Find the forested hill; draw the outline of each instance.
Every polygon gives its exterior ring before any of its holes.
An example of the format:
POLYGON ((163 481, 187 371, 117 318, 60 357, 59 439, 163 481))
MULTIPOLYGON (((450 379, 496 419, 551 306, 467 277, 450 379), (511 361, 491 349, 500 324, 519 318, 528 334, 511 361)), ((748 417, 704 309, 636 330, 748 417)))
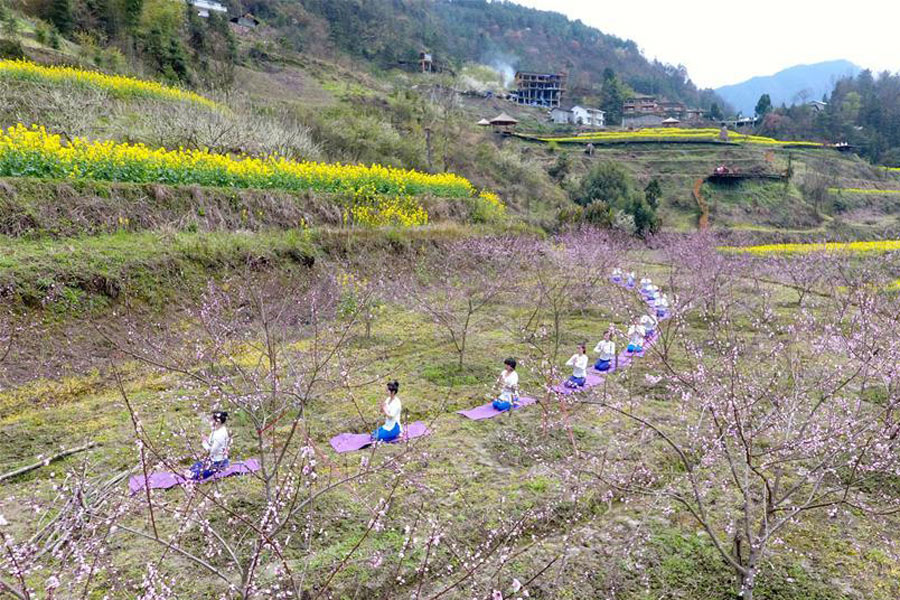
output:
POLYGON ((580 98, 591 99, 599 96, 604 73, 610 69, 636 92, 661 95, 693 105, 708 107, 715 98, 712 91, 701 92, 689 79, 685 68, 646 60, 633 41, 620 39, 557 13, 526 8, 510 2, 488 2, 484 0, 280 0, 255 0, 246 7, 283 31, 285 41, 295 44, 295 49, 311 52, 328 47, 374 62, 379 67, 388 68, 403 60, 415 58, 421 50, 431 50, 436 60, 452 65, 474 62, 497 66, 505 64, 513 69, 547 71, 569 70, 571 90, 580 98))

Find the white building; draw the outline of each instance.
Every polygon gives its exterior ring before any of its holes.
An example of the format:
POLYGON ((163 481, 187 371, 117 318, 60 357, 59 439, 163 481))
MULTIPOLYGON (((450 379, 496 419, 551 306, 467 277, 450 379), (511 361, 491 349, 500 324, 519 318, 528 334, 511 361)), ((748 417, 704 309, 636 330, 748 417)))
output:
POLYGON ((198 16, 204 18, 208 18, 211 12, 218 12, 223 14, 227 13, 227 8, 220 3, 214 0, 190 0, 191 5, 198 10, 198 16))
POLYGON ((556 107, 550 111, 550 118, 553 123, 562 124, 572 124, 600 128, 605 127, 605 112, 601 110, 576 105, 571 107, 556 107))

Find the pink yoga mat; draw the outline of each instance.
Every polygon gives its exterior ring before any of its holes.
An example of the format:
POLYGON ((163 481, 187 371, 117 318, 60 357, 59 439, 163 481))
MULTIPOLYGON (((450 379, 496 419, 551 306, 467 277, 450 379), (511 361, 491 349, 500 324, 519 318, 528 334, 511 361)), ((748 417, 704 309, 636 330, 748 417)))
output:
MULTIPOLYGON (((359 434, 349 433, 343 433, 331 438, 330 443, 334 450, 339 453, 343 453, 360 450, 374 444, 370 434, 366 433, 359 434)), ((432 433, 422 421, 417 421, 406 426, 401 434, 398 438, 386 443, 396 443, 424 436, 432 433)))
POLYGON ((482 420, 492 418, 505 413, 520 409, 521 408, 536 403, 535 399, 523 396, 519 398, 519 402, 517 406, 508 411, 499 411, 493 408, 492 403, 488 403, 471 409, 458 411, 456 413, 472 420, 482 420))
POLYGON ((144 489, 148 480, 150 489, 168 489, 178 485, 195 484, 201 484, 235 475, 255 472, 261 469, 257 459, 249 459, 245 461, 233 463, 226 468, 205 479, 199 480, 194 480, 181 474, 170 472, 157 472, 150 474, 147 479, 142 475, 134 476, 129 479, 129 490, 134 494, 144 489))

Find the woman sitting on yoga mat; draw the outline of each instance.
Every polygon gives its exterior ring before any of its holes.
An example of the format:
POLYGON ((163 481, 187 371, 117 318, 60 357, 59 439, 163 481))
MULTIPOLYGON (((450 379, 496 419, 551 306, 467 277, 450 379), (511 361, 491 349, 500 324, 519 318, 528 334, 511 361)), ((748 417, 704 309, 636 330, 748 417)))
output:
POLYGON ((637 318, 635 318, 632 325, 630 326, 627 334, 629 339, 629 343, 626 350, 630 353, 638 353, 642 351, 643 343, 646 333, 645 329, 639 322, 637 318))
POLYGON ((196 480, 206 479, 221 470, 225 469, 229 466, 228 453, 230 437, 225 425, 228 415, 226 411, 217 411, 212 413, 212 432, 208 438, 204 437, 202 444, 204 449, 210 453, 206 460, 196 462, 190 469, 190 478, 196 480))
POLYGON ((652 279, 648 278, 645 277, 640 280, 640 291, 645 294, 648 288, 652 283, 652 279))
POLYGON ((594 347, 594 352, 599 354, 598 358, 593 367, 598 371, 607 371, 610 369, 612 362, 616 356, 615 342, 611 341, 611 332, 607 331, 604 335, 604 338, 594 347))
POLYGON ((621 268, 617 267, 612 270, 611 278, 613 282, 617 283, 621 283, 623 278, 623 272, 621 268))
POLYGON ((656 300, 655 305, 657 317, 661 318, 666 316, 669 307, 669 303, 668 298, 666 294, 663 294, 656 300))
POLYGON ((399 437, 402 432, 402 428, 400 422, 402 407, 401 402, 397 395, 399 388, 399 383, 395 381, 387 383, 388 396, 384 401, 381 410, 385 417, 385 423, 372 434, 372 439, 378 441, 391 441, 399 437))
POLYGON ((626 285, 629 288, 633 288, 635 285, 635 275, 634 271, 630 271, 630 272, 625 273, 626 285))
POLYGON ((645 331, 645 337, 648 339, 654 335, 656 327, 658 323, 657 319, 653 315, 649 314, 643 314, 640 319, 640 325, 644 327, 645 331))
POLYGON ((651 283, 646 287, 645 292, 645 296, 648 300, 653 301, 658 297, 659 287, 651 283))
POLYGON ((518 375, 515 370, 517 365, 516 359, 508 358, 504 362, 504 369, 500 374, 497 382, 501 388, 500 396, 492 402, 493 408, 499 411, 505 411, 509 410, 518 404, 518 375))
POLYGON ((586 353, 586 349, 585 344, 579 344, 577 353, 572 356, 566 363, 566 366, 573 366, 573 375, 569 377, 563 385, 570 388, 583 387, 586 382, 586 371, 588 364, 588 357, 586 353))

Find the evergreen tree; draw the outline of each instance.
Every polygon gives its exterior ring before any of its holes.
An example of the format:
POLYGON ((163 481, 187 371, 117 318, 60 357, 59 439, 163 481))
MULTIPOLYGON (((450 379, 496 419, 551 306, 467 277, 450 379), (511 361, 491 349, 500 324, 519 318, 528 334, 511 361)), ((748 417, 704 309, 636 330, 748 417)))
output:
POLYGON ((47 15, 48 19, 62 35, 67 36, 72 33, 75 24, 70 0, 51 0, 49 11, 47 15))
POLYGON ((762 94, 757 103, 755 110, 756 115, 759 117, 764 117, 767 113, 771 111, 772 105, 771 100, 769 94, 762 94))

